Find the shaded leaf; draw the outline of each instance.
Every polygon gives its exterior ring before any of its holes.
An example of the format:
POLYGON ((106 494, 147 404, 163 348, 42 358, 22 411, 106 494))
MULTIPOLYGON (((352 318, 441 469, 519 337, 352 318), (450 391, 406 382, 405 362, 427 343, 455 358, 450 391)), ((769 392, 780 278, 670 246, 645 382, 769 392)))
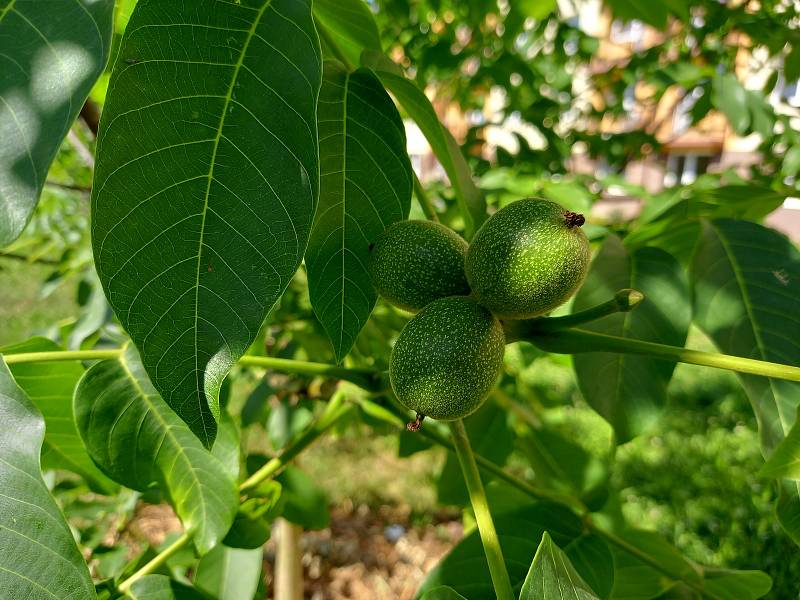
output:
POLYGON ((171 579, 165 575, 148 575, 134 582, 126 596, 134 600, 208 600, 208 598, 196 590, 188 586, 171 579))
POLYGON ((18 237, 28 222, 40 196, 49 167, 96 80, 102 72, 109 54, 114 6, 113 0, 77 0, 69 2, 43 2, 39 0, 6 0, 0 4, 0 140, 0 225, 0 247, 7 245, 18 237))
POLYGON ((560 492, 591 499, 597 497, 602 504, 605 494, 600 492, 608 480, 616 446, 612 427, 594 411, 586 408, 558 407, 536 412, 540 422, 537 427, 531 426, 526 434, 518 436, 519 445, 529 460, 539 483, 560 492))
MULTIPOLYGON (((515 434, 508 421, 508 413, 497 406, 494 401, 485 402, 476 412, 465 419, 465 426, 473 451, 496 464, 503 465, 514 447, 515 434)), ((438 500, 441 504, 468 505, 470 501, 468 492, 464 483, 463 475, 456 455, 451 452, 448 456, 436 483, 438 500)), ((483 474, 484 484, 492 479, 483 474)))
POLYGON ((411 165, 407 154, 404 127, 396 108, 380 82, 371 71, 363 68, 350 73, 337 61, 325 61, 318 111, 320 148, 321 191, 319 205, 305 259, 311 303, 331 342, 338 362, 348 353, 373 309, 377 298, 368 270, 371 246, 390 224, 407 218, 410 207, 412 180, 411 165))
POLYGON ((764 466, 761 470, 760 475, 769 478, 783 478, 800 480, 800 424, 797 420, 787 435, 779 444, 772 453, 764 466))
POLYGON ((100 131, 92 201, 92 239, 97 270, 111 306, 141 352, 142 361, 156 389, 207 447, 212 445, 217 430, 219 386, 231 365, 247 350, 272 304, 278 299, 302 260, 318 198, 316 103, 321 77, 320 52, 308 0, 244 0, 236 2, 139 2, 128 25, 112 76, 100 131))
POLYGON ((472 179, 471 171, 455 139, 439 120, 431 103, 420 88, 414 83, 406 79, 397 65, 384 56, 366 50, 362 56, 362 64, 367 67, 373 69, 383 84, 394 96, 402 107, 418 125, 445 171, 454 189, 465 225, 466 237, 470 238, 487 217, 485 199, 472 179))
MULTIPOLYGON (((677 346, 684 346, 691 318, 691 310, 687 277, 679 263, 662 249, 645 247, 629 253, 618 237, 611 236, 606 241, 593 261, 588 275, 573 304, 573 312, 584 310, 608 300, 621 288, 634 288, 644 293, 645 299, 634 311, 619 313, 582 326, 584 330, 677 346)), ((619 441, 626 441, 655 425, 666 401, 666 390, 674 369, 675 364, 642 356, 635 356, 612 353, 588 352, 575 355, 573 363, 581 391, 589 404, 613 425, 619 441)))
POLYGON ((324 30, 322 35, 324 43, 330 38, 342 52, 352 66, 359 64, 361 54, 364 49, 370 49, 378 52, 382 51, 380 36, 374 17, 364 0, 315 0, 313 4, 313 12, 318 30, 324 30))
POLYGON ((93 365, 80 381, 75 393, 75 413, 78 429, 91 457, 108 476, 127 487, 141 491, 157 485, 168 494, 172 504, 187 530, 194 533, 194 541, 201 553, 207 552, 223 537, 232 524, 238 503, 238 493, 234 481, 224 465, 208 451, 160 397, 150 383, 134 349, 130 348, 116 360, 106 360, 93 365))
POLYGON ((287 520, 308 529, 322 529, 328 526, 330 522, 330 516, 328 508, 328 500, 324 491, 316 485, 310 477, 299 469, 290 465, 276 479, 282 486, 282 501, 284 501, 282 516, 287 520))
POLYGON ((542 538, 519 596, 520 600, 600 600, 594 592, 575 570, 566 554, 557 546, 553 542, 549 534, 545 531, 542 538))
MULTIPOLYGON (((44 469, 66 469, 82 476, 95 488, 106 493, 115 491, 118 487, 98 469, 89 457, 75 424, 72 403, 74 390, 84 370, 80 363, 72 361, 57 362, 42 362, 13 364, 10 369, 17 383, 31 400, 44 417, 46 425, 41 460, 44 469)), ((0 349, 0 353, 9 354, 29 352, 61 351, 60 346, 45 338, 33 338, 25 342, 0 349)))
POLYGON ((261 548, 251 549, 232 548, 219 544, 201 559, 197 567, 193 585, 217 600, 250 600, 254 598, 261 575, 263 555, 261 548))
POLYGON ((4 424, 0 430, 0 531, 0 598, 53 598, 75 600, 88 600, 96 597, 88 569, 64 517, 51 495, 41 476, 40 457, 45 426, 44 419, 14 380, 4 361, 0 357, 0 421, 4 424))

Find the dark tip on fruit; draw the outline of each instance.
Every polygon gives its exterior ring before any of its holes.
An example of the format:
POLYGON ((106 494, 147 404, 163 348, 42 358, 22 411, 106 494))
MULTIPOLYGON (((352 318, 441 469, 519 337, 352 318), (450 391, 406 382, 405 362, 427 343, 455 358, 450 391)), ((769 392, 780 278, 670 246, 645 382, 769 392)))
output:
POLYGON ((422 426, 422 421, 424 420, 425 416, 418 412, 414 421, 407 423, 406 427, 408 431, 412 432, 416 432, 420 430, 422 426))
POLYGON ((564 212, 564 217, 568 228, 579 227, 585 223, 585 217, 581 214, 569 211, 564 212))
POLYGON ((374 249, 375 245, 375 243, 373 242, 369 244, 368 249, 370 252, 374 249))

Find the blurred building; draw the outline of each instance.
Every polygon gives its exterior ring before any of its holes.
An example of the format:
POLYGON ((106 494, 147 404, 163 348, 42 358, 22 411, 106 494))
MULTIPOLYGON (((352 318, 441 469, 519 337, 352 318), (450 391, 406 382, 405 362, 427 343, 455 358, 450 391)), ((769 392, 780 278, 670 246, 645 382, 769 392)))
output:
MULTIPOLYGON (((624 93, 623 104, 626 114, 623 119, 605 120, 599 124, 600 132, 619 132, 629 130, 641 130, 654 135, 662 148, 641 160, 632 161, 625 166, 623 175, 626 181, 640 185, 652 193, 680 184, 689 185, 705 172, 721 172, 732 168, 745 177, 751 165, 759 161, 758 149, 762 140, 757 133, 744 137, 737 135, 723 114, 713 109, 697 123, 692 124, 691 111, 706 93, 700 86, 688 90, 675 85, 654 102, 652 92, 644 81, 628 86, 624 93)), ((577 11, 568 16, 573 24, 599 40, 598 53, 584 76, 587 99, 598 108, 603 100, 588 84, 589 75, 603 72, 614 66, 624 66, 635 53, 662 44, 671 33, 656 30, 639 21, 622 22, 613 19, 600 0, 585 0, 577 5, 577 11)), ((782 64, 768 56, 768 52, 757 49, 753 52, 739 51, 735 74, 747 90, 763 90, 768 78, 777 72, 777 83, 768 100, 776 112, 795 117, 800 127, 800 88, 797 81, 787 82, 782 76, 782 64)), ((800 200, 790 197, 779 210, 768 217, 768 223, 795 239, 800 239, 800 200)), ((611 189, 604 201, 597 204, 597 211, 604 216, 616 211, 626 216, 633 216, 639 211, 639 199, 627 197, 621 190, 617 194, 611 189)), ((573 171, 597 174, 606 168, 602 160, 596 161, 576 151, 572 165, 573 171)), ((576 10, 574 3, 565 3, 565 10, 576 10)), ((692 20, 703 20, 698 14, 692 20)))
MULTIPOLYGON (((643 159, 629 162, 621 172, 615 172, 604 159, 593 159, 576 143, 570 167, 573 172, 602 176, 618 174, 628 183, 639 185, 652 194, 673 186, 691 184, 703 173, 724 171, 732 168, 745 177, 750 166, 759 160, 758 148, 762 140, 757 133, 742 138, 736 134, 723 114, 713 110, 693 125, 691 111, 703 98, 704 88, 684 89, 675 85, 655 100, 646 82, 638 82, 625 88, 622 106, 626 114, 591 125, 599 133, 618 133, 626 131, 643 131, 653 135, 660 145, 643 159)), ((562 18, 599 40, 598 50, 592 61, 575 74, 573 88, 576 109, 562 117, 565 127, 586 122, 586 115, 592 107, 602 111, 605 100, 592 85, 593 76, 627 64, 634 54, 661 44, 669 37, 671 31, 661 32, 639 21, 624 22, 613 19, 601 0, 562 1, 558 3, 562 18)), ((781 75, 782 65, 762 51, 750 52, 741 51, 736 66, 738 78, 748 90, 761 90, 770 76, 778 73, 777 85, 768 100, 775 111, 795 118, 800 129, 800 85, 796 82, 786 82, 781 75)), ((512 113, 505 116, 502 125, 490 125, 485 128, 486 151, 491 155, 498 146, 514 154, 518 148, 517 135, 523 137, 533 149, 544 142, 539 132, 512 113)), ((495 116, 506 106, 503 90, 491 90, 481 114, 462 115, 451 105, 435 106, 441 117, 459 140, 469 126, 496 122, 495 116)), ((408 127, 409 153, 422 181, 443 178, 444 174, 418 128, 412 122, 408 127)), ((621 186, 609 186, 602 200, 594 206, 598 217, 628 219, 637 215, 641 207, 641 199, 627 195, 621 186)), ((800 241, 800 199, 790 198, 767 221, 773 226, 800 241)))

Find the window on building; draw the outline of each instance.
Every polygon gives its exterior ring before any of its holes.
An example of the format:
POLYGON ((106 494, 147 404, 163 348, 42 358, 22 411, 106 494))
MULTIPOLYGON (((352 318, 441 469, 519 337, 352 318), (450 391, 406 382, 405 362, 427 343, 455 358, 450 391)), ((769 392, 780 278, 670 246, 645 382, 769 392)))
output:
POLYGON ((678 135, 686 132, 692 126, 692 118, 691 111, 697 102, 704 94, 704 90, 700 87, 696 87, 689 93, 685 94, 683 98, 677 103, 673 117, 673 134, 678 135))
POLYGON ((626 43, 633 44, 638 47, 642 43, 644 35, 644 25, 642 21, 634 19, 627 22, 616 20, 612 22, 610 34, 612 42, 621 44, 626 43))
POLYGON ((800 82, 797 81, 783 85, 782 96, 785 101, 792 106, 796 107, 800 107, 800 82))
POLYGON ((668 155, 664 183, 665 187, 673 187, 679 183, 682 185, 688 185, 694 182, 698 176, 707 172, 713 156, 708 154, 692 153, 676 153, 668 155))

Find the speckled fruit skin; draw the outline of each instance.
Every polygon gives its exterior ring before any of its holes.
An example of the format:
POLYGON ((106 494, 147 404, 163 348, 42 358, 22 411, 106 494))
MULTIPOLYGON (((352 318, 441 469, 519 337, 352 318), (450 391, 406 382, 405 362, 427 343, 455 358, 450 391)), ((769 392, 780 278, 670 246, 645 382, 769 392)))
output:
POLYGON ((370 274, 374 285, 380 295, 393 305, 412 312, 418 311, 434 300, 449 296, 470 294, 464 270, 464 260, 467 248, 467 242, 453 231, 441 224, 419 220, 408 220, 392 224, 377 240, 370 255, 370 274))
POLYGON ((427 417, 443 420, 454 420, 467 416, 479 408, 496 382, 502 367, 505 345, 505 336, 499 321, 487 310, 468 297, 459 296, 440 299, 429 304, 403 328, 392 351, 389 370, 391 386, 400 402, 408 408, 427 417))
POLYGON ((529 198, 516 201, 501 209, 486 221, 476 234, 469 247, 465 263, 466 274, 475 298, 501 319, 521 319, 541 315, 559 306, 573 295, 586 275, 590 258, 590 248, 585 234, 578 225, 569 226, 566 217, 567 211, 557 204, 546 200, 529 198))

